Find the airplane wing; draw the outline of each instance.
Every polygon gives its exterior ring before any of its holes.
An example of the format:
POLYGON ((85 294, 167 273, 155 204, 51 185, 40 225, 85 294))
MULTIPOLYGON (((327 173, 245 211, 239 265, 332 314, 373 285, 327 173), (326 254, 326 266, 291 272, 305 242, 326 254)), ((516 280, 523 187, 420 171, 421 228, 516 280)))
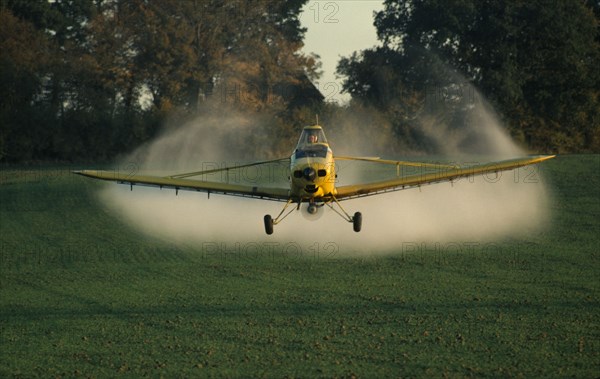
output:
MULTIPOLYGON (((340 200, 367 196, 409 188, 426 184, 448 181, 480 174, 495 173, 541 162, 556 157, 555 156, 541 156, 509 160, 465 167, 442 165, 437 165, 428 163, 421 166, 425 168, 441 168, 437 171, 427 172, 403 176, 400 175, 393 179, 376 182, 337 187, 337 193, 336 198, 340 200)), ((403 164, 404 162, 389 161, 379 163, 388 163, 403 164)), ((358 159, 374 162, 380 161, 377 159, 358 159)), ((417 162, 410 162, 412 166, 419 166, 417 162)))
POLYGON ((289 158, 275 160, 258 162, 249 164, 202 171, 178 174, 164 177, 158 176, 140 175, 114 171, 104 171, 88 170, 74 171, 75 174, 102 180, 113 181, 123 184, 128 184, 132 187, 138 185, 149 186, 179 190, 188 190, 211 193, 263 199, 267 200, 286 201, 289 199, 289 188, 279 188, 263 186, 256 186, 236 184, 190 179, 192 177, 215 173, 221 171, 226 171, 263 164, 278 162, 283 161, 289 158))
POLYGON ((389 164, 398 166, 424 167, 435 168, 439 169, 444 168, 460 168, 455 165, 450 165, 434 163, 416 162, 408 161, 404 161, 386 160, 374 157, 359 157, 339 156, 335 156, 335 160, 342 160, 361 161, 375 163, 389 164))

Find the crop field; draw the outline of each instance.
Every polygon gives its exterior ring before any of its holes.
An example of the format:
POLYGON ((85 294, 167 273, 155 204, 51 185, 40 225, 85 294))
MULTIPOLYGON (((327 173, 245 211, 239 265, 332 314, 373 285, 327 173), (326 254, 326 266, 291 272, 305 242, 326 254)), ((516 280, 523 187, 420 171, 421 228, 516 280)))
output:
POLYGON ((77 167, 2 167, 0 171, 0 377, 317 377, 597 377, 600 371, 600 155, 594 155, 561 156, 544 163, 544 176, 552 193, 552 225, 535 235, 497 241, 494 249, 481 248, 440 251, 432 247, 371 258, 345 257, 339 254, 295 257, 276 253, 254 255, 251 259, 207 252, 206 246, 175 244, 140 233, 100 203, 95 193, 102 184, 69 173, 77 167))

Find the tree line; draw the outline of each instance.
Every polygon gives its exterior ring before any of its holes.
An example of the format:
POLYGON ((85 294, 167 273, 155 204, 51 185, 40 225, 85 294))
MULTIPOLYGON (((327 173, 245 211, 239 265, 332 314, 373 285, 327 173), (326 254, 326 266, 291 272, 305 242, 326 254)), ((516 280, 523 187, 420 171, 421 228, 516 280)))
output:
POLYGON ((290 118, 289 103, 298 102, 296 91, 305 81, 318 76, 319 65, 317 57, 300 53, 304 32, 299 20, 300 11, 306 0, 279 1, 275 0, 246 1, 114 0, 30 0, 4 0, 0 8, 0 124, 0 160, 6 161, 111 159, 116 154, 129 151, 153 137, 167 120, 188 118, 227 103, 246 112, 269 114, 274 130, 290 118))
POLYGON ((339 62, 338 71, 345 78, 344 89, 352 94, 352 98, 364 106, 374 107, 387 115, 398 135, 415 143, 420 142, 418 114, 423 113, 457 128, 469 111, 469 104, 480 91, 492 104, 514 138, 533 150, 548 152, 600 152, 600 3, 596 1, 575 0, 569 1, 536 0, 528 1, 461 0, 386 0, 382 11, 374 15, 380 46, 355 53, 339 62))
POLYGON ((416 145, 425 143, 416 120, 423 113, 458 125, 469 111, 468 101, 474 87, 488 98, 514 137, 534 150, 549 152, 600 152, 600 34, 599 30, 600 3, 581 0, 559 2, 544 0, 498 2, 493 0, 386 0, 384 9, 373 17, 381 45, 358 52, 339 61, 338 73, 344 80, 344 90, 353 96, 349 105, 327 104, 311 83, 320 76, 319 56, 301 53, 305 30, 300 23, 301 10, 308 0, 263 0, 249 1, 189 0, 0 0, 0 162, 110 160, 153 138, 165 124, 232 109, 256 116, 276 140, 293 140, 297 126, 312 121, 318 112, 326 123, 368 110, 376 113, 368 127, 374 136, 380 127, 391 128, 399 142, 416 145), (445 98, 442 105, 429 101, 435 96, 445 98))

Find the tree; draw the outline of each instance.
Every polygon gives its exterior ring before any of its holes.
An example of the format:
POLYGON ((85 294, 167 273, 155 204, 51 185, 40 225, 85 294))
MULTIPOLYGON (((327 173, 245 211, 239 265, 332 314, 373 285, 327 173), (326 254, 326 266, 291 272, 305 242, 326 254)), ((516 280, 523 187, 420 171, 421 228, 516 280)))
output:
POLYGON ((292 101, 272 89, 292 84, 299 88, 306 84, 304 78, 318 76, 318 59, 300 53, 304 32, 297 17, 306 0, 287 1, 261 0, 255 2, 204 0, 190 1, 168 0, 38 0, 28 1, 6 0, 1 4, 4 33, 1 76, 6 83, 5 92, 18 92, 14 98, 3 97, 2 112, 3 128, 0 136, 3 155, 11 160, 108 158, 119 152, 129 150, 152 137, 165 119, 194 117, 212 107, 237 108, 252 113, 260 112, 279 121, 272 128, 285 128, 292 101), (235 103, 229 104, 223 98, 233 87, 235 103), (45 44, 33 53, 28 43, 45 44))
POLYGON ((467 80, 480 88, 500 112, 514 134, 523 138, 532 148, 551 151, 599 150, 600 72, 594 62, 600 61, 597 9, 582 1, 558 2, 539 0, 528 2, 509 2, 462 0, 393 1, 386 0, 385 9, 376 15, 375 22, 383 48, 363 52, 341 62, 339 72, 347 77, 344 88, 351 93, 361 88, 368 89, 366 98, 359 94, 359 98, 372 102, 369 92, 378 87, 375 76, 386 75, 385 83, 401 88, 414 88, 419 93, 433 86, 444 87, 457 80, 467 80), (367 72, 374 61, 379 62, 373 74, 361 77, 360 73, 367 72))
POLYGON ((45 35, 36 30, 31 23, 19 19, 10 12, 4 9, 0 9, 0 72, 0 158, 12 160, 34 158, 40 151, 45 149, 50 134, 40 122, 47 113, 45 108, 39 109, 37 106, 44 97, 43 85, 47 78, 51 62, 50 52, 51 44, 45 35))

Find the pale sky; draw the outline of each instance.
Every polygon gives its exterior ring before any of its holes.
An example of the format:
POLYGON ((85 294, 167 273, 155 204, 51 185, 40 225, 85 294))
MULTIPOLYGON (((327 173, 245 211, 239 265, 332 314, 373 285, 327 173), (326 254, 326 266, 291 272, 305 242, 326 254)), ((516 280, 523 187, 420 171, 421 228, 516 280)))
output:
POLYGON ((341 81, 336 78, 335 71, 340 58, 350 56, 353 52, 372 47, 378 44, 375 27, 373 25, 373 11, 383 10, 383 0, 355 0, 321 1, 311 0, 306 4, 300 17, 303 27, 308 28, 305 36, 303 52, 307 54, 313 52, 321 56, 323 75, 316 85, 328 101, 335 101, 343 103, 348 101, 349 95, 340 93, 341 89, 341 81))

